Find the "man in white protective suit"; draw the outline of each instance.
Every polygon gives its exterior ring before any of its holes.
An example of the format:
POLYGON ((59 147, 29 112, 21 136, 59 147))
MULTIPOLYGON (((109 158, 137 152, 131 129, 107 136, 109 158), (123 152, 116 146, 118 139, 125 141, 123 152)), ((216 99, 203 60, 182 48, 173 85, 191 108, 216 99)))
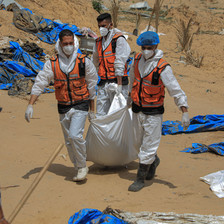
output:
POLYGON ((136 181, 130 185, 128 190, 135 192, 141 190, 144 186, 144 180, 150 180, 154 178, 156 169, 160 162, 157 152, 161 138, 162 121, 164 110, 165 87, 177 106, 182 112, 182 123, 184 130, 187 129, 190 123, 188 112, 187 98, 173 74, 171 67, 166 61, 162 59, 163 55, 163 51, 156 48, 160 42, 158 34, 150 30, 139 35, 136 42, 141 48, 141 53, 135 55, 130 71, 130 89, 127 104, 132 107, 133 115, 133 124, 135 139, 137 147, 140 146, 139 153, 138 151, 139 165, 136 181))
POLYGON ((95 66, 93 64, 85 55, 77 53, 79 46, 78 40, 71 30, 65 29, 60 32, 58 41, 57 42, 55 48, 58 53, 55 57, 53 57, 45 63, 43 70, 39 72, 35 80, 35 82, 32 88, 29 104, 25 113, 25 118, 29 123, 33 113, 33 105, 44 90, 44 88, 48 86, 51 81, 54 81, 55 95, 58 102, 58 110, 65 141, 69 156, 75 168, 75 176, 73 177, 73 181, 80 181, 85 179, 88 172, 88 168, 86 165, 86 146, 83 137, 84 128, 87 114, 90 120, 95 117, 94 110, 94 100, 96 93, 95 89, 98 79, 95 66))
POLYGON ((127 100, 128 96, 128 84, 127 65, 127 61, 129 57, 131 50, 127 41, 122 32, 116 28, 113 28, 113 25, 110 13, 103 13, 97 17, 98 26, 100 30, 101 37, 97 38, 93 51, 92 60, 97 69, 98 73, 100 77, 100 82, 98 83, 97 98, 96 106, 97 116, 101 116, 107 114, 115 94, 119 94, 122 93, 127 100))

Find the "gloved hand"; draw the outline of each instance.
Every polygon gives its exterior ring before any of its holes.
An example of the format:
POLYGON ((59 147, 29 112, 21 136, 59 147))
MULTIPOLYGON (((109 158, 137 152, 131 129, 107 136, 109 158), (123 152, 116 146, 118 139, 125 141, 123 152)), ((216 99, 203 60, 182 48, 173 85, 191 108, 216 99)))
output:
POLYGON ((25 120, 26 118, 27 122, 30 122, 30 118, 32 118, 33 114, 33 107, 30 103, 27 107, 25 114, 25 120))
POLYGON ((116 91, 116 95, 119 95, 122 91, 122 85, 118 85, 116 91))
POLYGON ((128 96, 127 103, 127 107, 130 108, 132 104, 132 100, 131 96, 128 96))
POLYGON ((94 111, 89 111, 88 116, 89 121, 92 121, 90 120, 95 119, 95 115, 94 111))
POLYGON ((188 128, 190 124, 190 120, 189 117, 188 112, 184 112, 182 115, 182 123, 184 131, 188 129, 186 128, 188 128))

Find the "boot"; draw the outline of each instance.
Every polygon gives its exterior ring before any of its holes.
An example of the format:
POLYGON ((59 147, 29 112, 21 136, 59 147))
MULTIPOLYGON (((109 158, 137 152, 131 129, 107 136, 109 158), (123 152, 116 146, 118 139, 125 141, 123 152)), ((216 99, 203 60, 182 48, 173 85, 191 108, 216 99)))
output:
POLYGON ((156 155, 155 158, 154 162, 151 164, 146 177, 145 179, 148 180, 150 180, 154 178, 157 166, 159 165, 160 161, 159 157, 156 155))
POLYGON ((143 164, 139 164, 138 172, 137 173, 137 177, 135 182, 129 186, 128 190, 131 191, 136 192, 140 190, 144 187, 144 180, 146 176, 148 171, 149 165, 143 164))

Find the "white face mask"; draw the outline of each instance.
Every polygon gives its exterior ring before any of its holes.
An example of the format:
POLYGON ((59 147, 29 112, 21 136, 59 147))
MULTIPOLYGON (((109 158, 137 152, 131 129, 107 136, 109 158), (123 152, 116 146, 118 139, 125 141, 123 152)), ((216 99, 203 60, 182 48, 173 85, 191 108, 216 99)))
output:
POLYGON ((104 27, 100 27, 100 33, 102 37, 103 35, 103 37, 107 35, 109 31, 108 28, 104 27))
POLYGON ((63 47, 63 52, 67 55, 71 55, 74 51, 74 45, 68 45, 63 47))
POLYGON ((142 53, 143 55, 146 60, 150 58, 154 55, 154 50, 142 50, 142 53))

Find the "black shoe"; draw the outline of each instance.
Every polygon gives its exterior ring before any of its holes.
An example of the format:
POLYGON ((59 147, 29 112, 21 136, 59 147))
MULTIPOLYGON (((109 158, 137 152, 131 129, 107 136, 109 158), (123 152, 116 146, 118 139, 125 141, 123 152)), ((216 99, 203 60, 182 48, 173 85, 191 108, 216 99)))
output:
POLYGON ((146 176, 148 171, 149 165, 143 164, 139 164, 139 168, 137 173, 137 177, 135 182, 129 186, 128 191, 136 192, 140 190, 145 186, 144 184, 144 180, 146 176))
POLYGON ((157 166, 160 164, 160 160, 158 156, 156 155, 155 161, 151 164, 146 177, 145 179, 148 180, 150 180, 154 178, 157 166))

